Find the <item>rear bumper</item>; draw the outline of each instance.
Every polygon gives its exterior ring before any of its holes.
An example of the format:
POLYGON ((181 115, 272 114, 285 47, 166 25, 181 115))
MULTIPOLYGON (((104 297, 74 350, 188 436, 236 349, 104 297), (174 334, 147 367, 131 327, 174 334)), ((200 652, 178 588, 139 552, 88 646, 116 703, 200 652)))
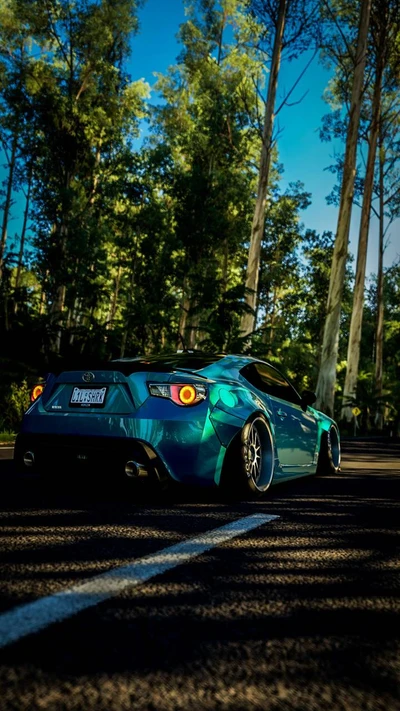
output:
POLYGON ((145 443, 133 440, 123 440, 119 438, 87 437, 77 437, 65 435, 21 433, 17 436, 14 452, 14 460, 18 468, 28 470, 24 463, 24 454, 30 451, 33 455, 33 463, 28 469, 33 473, 44 473, 49 474, 56 480, 61 474, 71 478, 91 473, 95 478, 124 479, 126 462, 133 461, 143 466, 148 473, 148 478, 161 483, 170 478, 169 472, 162 461, 151 447, 145 443))
POLYGON ((90 470, 95 475, 116 478, 123 476, 126 462, 131 460, 148 465, 151 476, 160 481, 171 479, 182 483, 200 486, 212 486, 218 483, 225 450, 221 444, 208 417, 194 421, 162 420, 126 417, 69 416, 45 415, 35 415, 31 413, 24 418, 22 429, 16 440, 15 457, 18 467, 24 468, 23 457, 25 452, 30 451, 34 453, 34 466, 30 467, 31 471, 48 471, 57 476, 57 471, 63 469, 67 477, 90 470))

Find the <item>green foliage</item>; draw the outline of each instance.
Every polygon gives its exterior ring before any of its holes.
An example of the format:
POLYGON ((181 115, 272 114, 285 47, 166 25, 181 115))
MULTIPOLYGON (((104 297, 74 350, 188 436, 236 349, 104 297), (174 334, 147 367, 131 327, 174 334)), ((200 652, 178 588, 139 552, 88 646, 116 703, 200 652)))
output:
MULTIPOLYGON (((259 91, 265 89, 266 62, 277 3, 241 0, 195 0, 187 5, 186 21, 180 28, 181 51, 174 66, 157 78, 158 106, 149 105, 149 88, 142 80, 130 80, 125 69, 133 37, 138 29, 136 0, 83 0, 0 0, 0 139, 9 156, 15 144, 15 166, 8 166, 12 194, 4 227, 11 225, 16 194, 27 196, 28 243, 19 259, 20 238, 5 235, 6 250, 0 287, 0 338, 2 355, 1 414, 0 429, 14 430, 26 405, 28 390, 37 373, 45 374, 54 358, 105 358, 175 350, 183 345, 213 351, 242 352, 245 348, 240 331, 240 318, 246 309, 244 284, 261 142, 260 121, 264 107, 259 91), (148 137, 139 149, 137 140, 143 120, 149 123, 148 137)), ((257 328, 251 352, 282 365, 299 389, 316 387, 333 243, 332 234, 305 230, 298 216, 312 198, 299 180, 282 193, 278 151, 275 147, 268 196, 268 211, 263 239, 257 311, 257 328)), ((386 279, 385 388, 394 402, 399 399, 399 271, 392 271, 386 279)), ((289 0, 283 54, 290 59, 319 40, 316 20, 321 4, 307 0, 289 0)), ((338 111, 323 125, 324 138, 342 136, 347 122, 342 109, 348 86, 338 72, 329 91, 338 111)), ((364 373, 372 373, 375 308, 373 284, 366 308, 361 365, 364 373)), ((351 270, 349 265, 344 296, 340 361, 344 362, 351 301, 351 270)), ((349 3, 332 3, 349 40, 353 37, 356 12, 349 3)), ((393 159, 399 149, 391 133, 387 156, 393 159)), ((393 185, 398 171, 394 160, 392 168, 393 185)), ((363 187, 360 173, 357 188, 360 195, 363 187)), ((6 187, 0 196, 5 207, 6 187)), ((342 388, 343 370, 337 387, 342 388)))
POLYGON ((17 432, 24 412, 28 408, 30 400, 30 387, 25 376, 23 376, 23 365, 18 363, 11 363, 5 360, 1 360, 2 378, 0 385, 0 432, 17 432))

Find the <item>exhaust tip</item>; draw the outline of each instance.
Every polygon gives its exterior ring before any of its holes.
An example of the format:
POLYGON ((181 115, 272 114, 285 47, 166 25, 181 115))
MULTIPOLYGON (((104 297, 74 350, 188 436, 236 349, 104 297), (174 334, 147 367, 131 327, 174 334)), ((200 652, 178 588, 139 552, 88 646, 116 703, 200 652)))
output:
POLYGON ((23 458, 23 462, 26 467, 30 468, 34 466, 35 461, 35 457, 33 452, 32 451, 28 451, 24 453, 23 458))
POLYGON ((140 464, 132 460, 128 460, 125 465, 125 475, 129 478, 148 477, 148 471, 146 467, 142 464, 140 464))

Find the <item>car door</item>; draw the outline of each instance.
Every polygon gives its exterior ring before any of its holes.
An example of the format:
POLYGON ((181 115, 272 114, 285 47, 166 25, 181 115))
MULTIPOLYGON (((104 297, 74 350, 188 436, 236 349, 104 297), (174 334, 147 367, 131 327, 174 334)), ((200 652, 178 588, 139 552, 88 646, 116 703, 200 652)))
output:
POLYGON ((313 466, 315 462, 317 439, 317 424, 316 419, 311 410, 302 408, 301 398, 293 387, 279 371, 268 364, 260 362, 251 364, 242 369, 241 374, 252 385, 262 393, 267 395, 273 412, 275 428, 277 453, 283 474, 299 473, 303 470, 313 466))

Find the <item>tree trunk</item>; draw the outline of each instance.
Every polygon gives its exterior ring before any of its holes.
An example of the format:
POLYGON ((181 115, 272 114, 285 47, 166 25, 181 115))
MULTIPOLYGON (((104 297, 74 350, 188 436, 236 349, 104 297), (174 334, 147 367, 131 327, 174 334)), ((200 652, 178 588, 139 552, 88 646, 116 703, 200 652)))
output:
MULTIPOLYGON (((62 322, 66 296, 66 284, 57 284, 56 293, 51 306, 51 317, 52 323, 56 328, 51 340, 51 345, 54 352, 60 355, 62 331, 62 322)), ((66 254, 66 250, 68 233, 68 229, 64 221, 61 225, 59 233, 60 235, 60 261, 62 264, 66 254)))
POLYGON ((187 278, 184 276, 182 291, 181 309, 180 313, 179 324, 178 342, 177 346, 178 350, 185 349, 189 347, 187 341, 187 332, 186 334, 187 326, 188 314, 190 310, 191 306, 191 300, 188 291, 188 287, 187 278))
POLYGON ((195 349, 198 341, 200 337, 199 329, 200 313, 196 313, 192 316, 190 325, 188 329, 187 328, 188 332, 186 340, 187 347, 190 349, 195 349))
POLYGON ((25 242, 26 231, 30 205, 30 200, 33 176, 33 167, 31 166, 29 173, 25 207, 22 227, 20 239, 20 244, 18 258, 18 263, 15 282, 15 289, 19 288, 20 284, 22 268, 25 242))
POLYGON ((347 357, 347 367, 343 399, 342 418, 349 423, 353 420, 352 405, 356 396, 356 390, 358 375, 364 299, 364 291, 368 240, 375 167, 376 151, 379 129, 379 121, 381 97, 381 90, 383 67, 381 61, 377 69, 372 105, 372 118, 369 141, 369 146, 366 170, 360 226, 355 284, 347 357))
POLYGON ((226 293, 228 289, 229 273, 229 246, 227 237, 225 237, 223 244, 223 248, 222 271, 222 285, 223 293, 226 293))
POLYGON ((111 300, 110 305, 109 311, 106 324, 106 329, 109 330, 112 328, 112 322, 114 321, 116 313, 118 300, 121 276, 121 264, 118 267, 117 273, 114 284, 114 288, 111 300))
POLYGON ((361 4, 360 20, 358 34, 356 55, 345 156, 338 221, 331 271, 320 368, 317 387, 317 398, 316 407, 330 416, 334 414, 334 398, 339 339, 341 306, 348 248, 348 242, 355 180, 357 143, 366 57, 369 21, 371 6, 371 0, 364 0, 361 4))
POLYGON ((69 322, 67 327, 69 331, 69 346, 73 346, 75 339, 75 331, 72 329, 76 329, 78 325, 79 313, 78 314, 79 303, 78 298, 75 298, 71 307, 68 320, 69 322))
POLYGON ((276 316, 278 293, 278 288, 274 286, 273 290, 272 307, 272 311, 270 315, 269 324, 269 333, 268 354, 270 357, 273 353, 273 348, 274 336, 276 324, 276 316))
MULTIPOLYGON (((384 318, 384 305, 383 290, 384 282, 383 265, 384 243, 384 164, 385 160, 384 153, 383 141, 381 136, 379 148, 379 200, 380 204, 379 227, 379 249, 378 272, 377 295, 377 316, 375 340, 375 352, 376 356, 375 365, 375 390, 377 399, 382 398, 383 388, 383 340, 384 318)), ((383 429, 383 415, 380 409, 378 400, 378 408, 375 415, 375 424, 378 429, 383 429)))
POLYGON ((130 314, 130 308, 133 302, 133 296, 136 278, 137 254, 137 238, 136 236, 134 246, 134 251, 132 255, 131 270, 129 280, 129 287, 127 292, 125 308, 128 312, 128 317, 127 319, 128 323, 125 323, 121 341, 120 356, 122 358, 124 357, 127 343, 129 323, 131 317, 130 314))
POLYGON ((49 273, 46 269, 46 272, 44 278, 41 283, 41 290, 39 304, 39 316, 43 316, 45 312, 45 307, 47 302, 46 297, 46 284, 49 274, 49 273))
POLYGON ((256 329, 255 317, 260 265, 261 245, 265 223, 265 210, 272 150, 272 137, 274 118, 274 110, 282 48, 282 41, 284 28, 287 0, 280 0, 279 5, 277 25, 274 42, 266 106, 265 110, 257 194, 252 224, 245 285, 248 291, 245 296, 246 303, 254 312, 244 313, 241 320, 241 327, 242 335, 249 336, 256 329))
POLYGON ((55 353, 59 354, 61 348, 62 326, 61 322, 64 309, 66 293, 66 285, 59 285, 56 291, 56 295, 53 301, 51 309, 52 321, 57 328, 52 339, 52 347, 55 353))
POLYGON ((125 350, 127 341, 127 329, 125 328, 122 335, 120 351, 120 358, 123 358, 125 354, 125 350))
POLYGON ((4 257, 7 239, 7 231, 12 199, 12 191, 16 161, 19 134, 18 133, 18 129, 16 129, 12 142, 11 150, 11 154, 9 162, 9 170, 3 216, 0 243, 0 282, 2 279, 4 264, 4 257))

